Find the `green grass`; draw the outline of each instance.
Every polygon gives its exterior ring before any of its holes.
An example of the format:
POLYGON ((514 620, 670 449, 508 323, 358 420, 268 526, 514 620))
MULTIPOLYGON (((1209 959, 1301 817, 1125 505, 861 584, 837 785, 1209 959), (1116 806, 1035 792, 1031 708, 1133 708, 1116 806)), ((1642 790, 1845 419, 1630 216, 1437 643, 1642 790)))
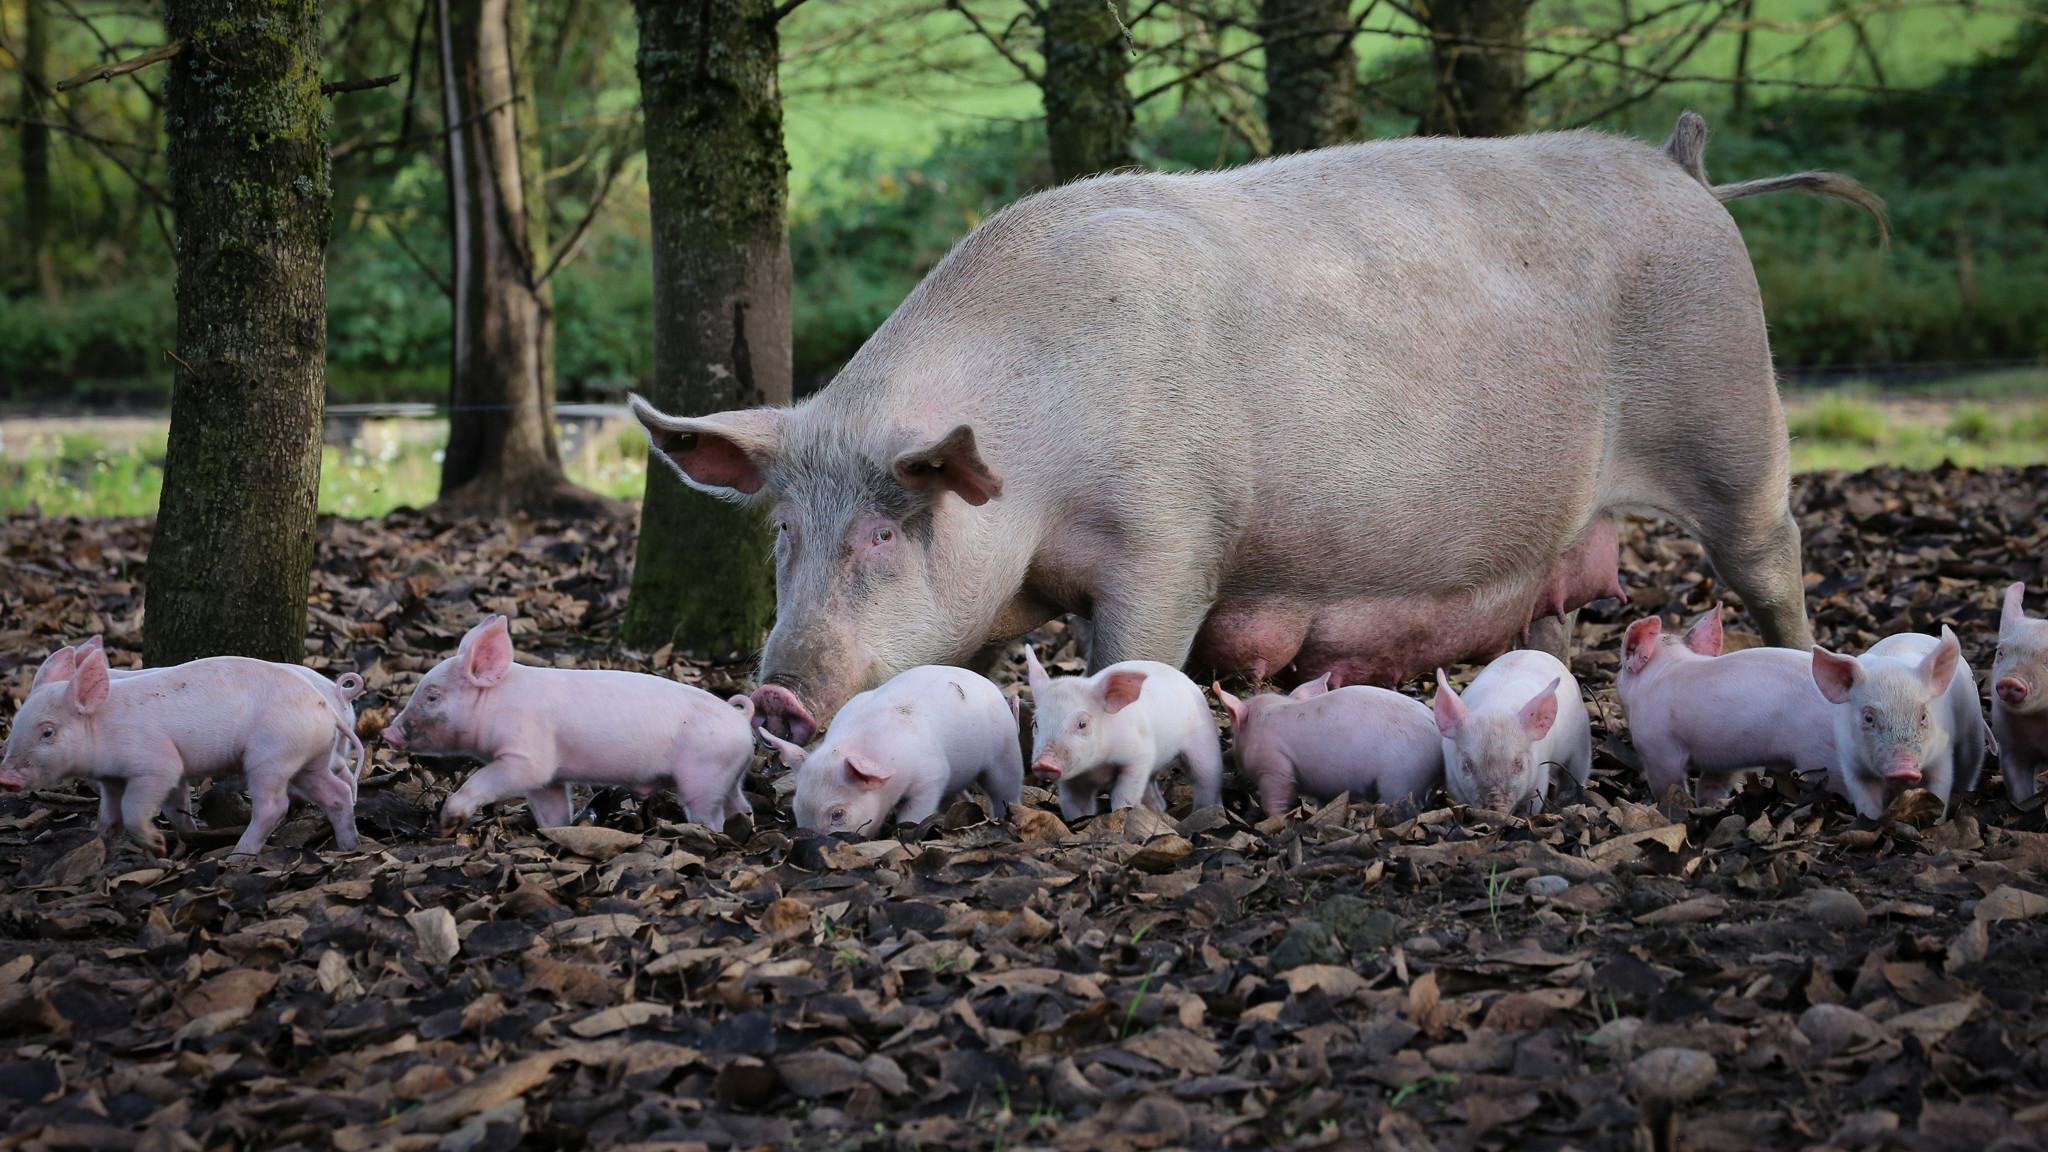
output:
MULTIPOLYGON (((0 461, 0 515, 36 508, 44 515, 132 516, 156 513, 163 475, 164 435, 160 430, 115 446, 97 435, 68 432, 6 439, 0 461)), ((386 421, 369 424, 356 443, 347 448, 324 447, 318 511, 348 517, 377 517, 401 506, 421 507, 433 501, 437 490, 445 428, 425 421, 386 421)), ((646 462, 644 442, 626 422, 617 422, 569 458, 566 469, 574 482, 616 498, 639 499, 644 489, 646 462)))
POLYGON ((2048 463, 2048 402, 2009 401, 1998 403, 1877 400, 1867 393, 1845 390, 1814 397, 1787 395, 1788 424, 1792 438, 1792 467, 1795 472, 1835 469, 1858 470, 1883 464, 1925 470, 1946 461, 1967 467, 2048 463))

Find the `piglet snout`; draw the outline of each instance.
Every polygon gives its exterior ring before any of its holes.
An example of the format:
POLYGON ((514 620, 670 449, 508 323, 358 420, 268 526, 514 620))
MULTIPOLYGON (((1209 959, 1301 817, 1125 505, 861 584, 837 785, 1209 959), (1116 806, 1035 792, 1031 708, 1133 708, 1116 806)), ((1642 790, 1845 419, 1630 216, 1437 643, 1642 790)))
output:
POLYGON ((1062 766, 1048 759, 1035 762, 1031 768, 1032 775, 1038 779, 1050 782, 1060 779, 1063 773, 1062 766))
POLYGON ((2008 676, 1997 681, 1994 690, 1999 699, 2009 706, 2018 706, 2027 700, 2029 693, 2028 687, 2025 682, 2016 677, 2008 676))
POLYGON ((1889 784, 1910 786, 1919 784, 1922 778, 1919 765, 1911 755, 1900 754, 1892 760, 1886 771, 1886 779, 1889 784))
POLYGON ((384 742, 395 750, 405 751, 405 744, 403 734, 398 725, 391 725, 382 730, 381 737, 384 742))

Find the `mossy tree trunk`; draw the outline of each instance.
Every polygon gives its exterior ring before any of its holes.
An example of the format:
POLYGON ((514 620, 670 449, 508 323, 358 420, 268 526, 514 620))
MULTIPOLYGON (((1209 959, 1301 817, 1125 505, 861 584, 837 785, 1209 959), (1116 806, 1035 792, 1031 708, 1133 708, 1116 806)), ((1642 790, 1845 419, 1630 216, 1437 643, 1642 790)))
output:
POLYGON ((1533 0, 1428 0, 1418 8, 1432 36, 1433 101, 1419 128, 1423 134, 1476 137, 1509 135, 1527 131, 1525 22, 1533 0))
POLYGON ((1357 83, 1356 29, 1350 14, 1350 0, 1261 0, 1260 29, 1264 44, 1266 90, 1265 115, 1274 154, 1314 149, 1359 139, 1362 112, 1357 83))
POLYGON ((1044 66, 1040 84, 1044 103, 1051 164, 1056 181, 1062 182, 1135 164, 1132 143, 1134 104, 1127 80, 1130 64, 1124 31, 1105 0, 1044 0, 1039 11, 1044 66))
MULTIPOLYGON (((792 397, 792 275, 786 223, 787 174, 777 73, 779 52, 775 5, 767 0, 635 0, 653 244, 655 308, 655 375, 647 398, 665 412, 692 416, 749 406, 789 404, 792 397)), ((636 564, 622 631, 627 642, 651 648, 670 643, 708 656, 747 651, 759 644, 774 616, 771 540, 761 511, 726 504, 687 489, 664 463, 650 462, 636 564)))
POLYGON ((20 75, 21 113, 20 164, 24 206, 23 235, 30 272, 37 290, 47 299, 59 294, 50 247, 51 213, 48 116, 51 93, 47 83, 48 33, 47 0, 26 0, 20 75))
POLYGON ((176 371, 160 510, 147 566, 144 657, 153 666, 227 653, 297 663, 302 659, 320 465, 326 319, 324 257, 330 222, 329 163, 320 94, 320 6, 317 0, 169 0, 164 11, 167 34, 190 46, 170 62, 164 93, 171 193, 176 221, 176 371))
POLYGON ((522 511, 538 515, 587 515, 619 512, 616 503, 572 485, 563 473, 555 427, 552 297, 543 277, 547 255, 546 211, 529 61, 530 23, 526 0, 435 0, 445 115, 453 129, 447 134, 446 173, 450 195, 454 304, 450 389, 450 432, 435 510, 448 515, 499 517, 522 511))

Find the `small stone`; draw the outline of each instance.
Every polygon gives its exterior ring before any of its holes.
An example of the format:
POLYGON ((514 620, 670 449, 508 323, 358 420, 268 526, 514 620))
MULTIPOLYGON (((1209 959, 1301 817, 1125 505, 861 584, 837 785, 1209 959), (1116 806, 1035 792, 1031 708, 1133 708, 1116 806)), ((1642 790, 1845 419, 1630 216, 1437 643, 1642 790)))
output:
POLYGON ((1311 964, 1329 965, 1343 962, 1335 940, 1327 926, 1316 920, 1302 920, 1291 926, 1270 954, 1268 971, 1276 973, 1311 964))
POLYGON ((1856 897, 1849 893, 1838 889, 1822 888, 1810 892, 1805 899, 1804 908, 1805 914, 1812 919, 1834 928, 1845 930, 1860 928, 1868 923, 1868 914, 1856 897))
POLYGON ((1602 1053, 1612 1062, 1619 1063, 1631 1059, 1635 1052, 1638 1035, 1644 1026, 1643 1021, 1639 1017, 1627 1016, 1611 1020, 1589 1036, 1586 1041, 1588 1046, 1602 1053))
POLYGON ((1899 1116, 1895 1113, 1881 1108, 1849 1116, 1830 1141, 1834 1145, 1853 1147, 1874 1143, 1899 1127, 1899 1116))
POLYGON ((1882 1033, 1881 1025, 1861 1013, 1842 1005, 1822 1003, 1811 1006, 1800 1017, 1796 1026, 1806 1037, 1827 1052, 1836 1052, 1879 1037, 1882 1033))
POLYGON ((1660 1099, 1676 1103, 1688 1101, 1707 1089, 1719 1072, 1715 1060, 1707 1053, 1694 1049, 1670 1047, 1651 1050, 1630 1064, 1626 1078, 1629 1087, 1639 1100, 1660 1099))
POLYGON ((1443 944, 1431 935, 1416 935, 1403 942, 1402 946, 1405 953, 1415 956, 1435 955, 1443 951, 1443 944))
POLYGON ((1560 894, 1571 886, 1571 882, 1563 877, 1555 875, 1540 875, 1525 881, 1524 890, 1530 896, 1550 897, 1560 894))

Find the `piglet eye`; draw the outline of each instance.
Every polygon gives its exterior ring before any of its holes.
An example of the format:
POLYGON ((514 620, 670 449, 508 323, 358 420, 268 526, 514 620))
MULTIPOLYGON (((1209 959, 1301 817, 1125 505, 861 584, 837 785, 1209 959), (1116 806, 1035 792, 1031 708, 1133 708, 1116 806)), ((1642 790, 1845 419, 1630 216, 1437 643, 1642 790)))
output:
POLYGON ((46 724, 40 729, 40 738, 46 740, 53 739, 56 733, 54 726, 46 724))
POLYGON ((1866 726, 1873 727, 1877 725, 1879 718, 1875 709, 1871 708, 1866 708, 1863 712, 1862 716, 1863 722, 1866 726))

